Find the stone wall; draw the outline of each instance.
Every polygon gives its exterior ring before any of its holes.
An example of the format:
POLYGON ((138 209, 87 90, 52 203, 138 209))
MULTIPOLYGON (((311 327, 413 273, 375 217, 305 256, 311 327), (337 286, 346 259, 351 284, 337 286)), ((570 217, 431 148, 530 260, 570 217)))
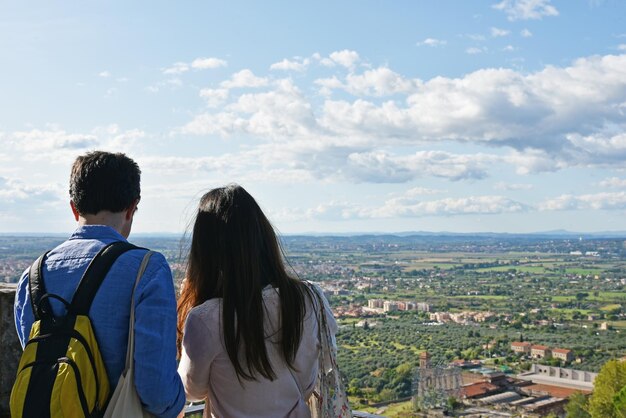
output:
POLYGON ((558 367, 534 364, 533 364, 530 371, 535 373, 557 378, 588 383, 593 383, 598 374, 593 372, 558 367))
POLYGON ((17 367, 22 350, 16 333, 13 314, 13 304, 15 296, 15 285, 10 285, 0 284, 0 418, 8 418, 10 413, 9 410, 9 397, 13 382, 15 378, 17 367))

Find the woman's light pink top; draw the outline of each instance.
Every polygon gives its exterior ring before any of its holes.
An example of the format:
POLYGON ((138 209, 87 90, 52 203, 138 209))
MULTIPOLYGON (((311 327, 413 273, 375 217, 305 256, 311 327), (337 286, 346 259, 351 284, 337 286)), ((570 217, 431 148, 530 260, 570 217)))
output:
MULTIPOLYGON (((260 376, 258 381, 238 380, 231 362, 225 349, 221 324, 221 299, 212 299, 192 309, 187 318, 184 331, 182 356, 178 369, 189 401, 206 400, 205 417, 236 418, 262 417, 279 418, 294 415, 294 409, 302 398, 295 378, 307 399, 313 390, 318 369, 318 358, 320 347, 318 340, 318 327, 315 312, 309 300, 305 297, 307 305, 301 342, 295 360, 295 370, 292 374, 283 361, 277 346, 280 336, 280 298, 277 290, 267 286, 262 292, 266 310, 264 322, 267 352, 277 378, 273 382, 260 376)), ((324 308, 327 320, 333 337, 338 327, 326 300, 324 308)))

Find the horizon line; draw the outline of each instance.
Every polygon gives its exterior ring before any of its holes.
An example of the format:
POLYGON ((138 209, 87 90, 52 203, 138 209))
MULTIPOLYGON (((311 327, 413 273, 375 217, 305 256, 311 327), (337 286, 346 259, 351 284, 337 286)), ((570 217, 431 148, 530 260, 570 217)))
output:
MULTIPOLYGON (((626 231, 622 230, 586 231, 587 232, 563 230, 559 230, 524 232, 504 232, 482 231, 463 232, 449 231, 361 231, 347 232, 331 231, 317 232, 313 231, 297 232, 291 232, 285 233, 277 231, 277 236, 338 237, 381 236, 395 236, 402 237, 426 235, 429 236, 466 236, 489 235, 495 236, 499 235, 516 236, 565 236, 572 237, 577 236, 582 237, 586 236, 620 238, 626 238, 626 231)), ((22 236, 27 237, 65 237, 72 232, 15 232, 0 232, 0 237, 22 236)), ((131 237, 160 237, 185 236, 188 232, 141 232, 131 233, 131 237)))

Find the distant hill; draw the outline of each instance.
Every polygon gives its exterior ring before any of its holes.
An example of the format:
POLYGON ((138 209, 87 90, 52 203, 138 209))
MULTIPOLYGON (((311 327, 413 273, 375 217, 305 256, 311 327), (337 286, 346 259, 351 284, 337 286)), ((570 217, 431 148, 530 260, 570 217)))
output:
POLYGON ((472 237, 505 238, 557 238, 561 239, 568 238, 626 238, 626 231, 579 232, 563 230, 553 230, 551 231, 545 231, 529 233, 464 232, 436 231, 415 231, 395 232, 391 233, 387 232, 357 232, 353 233, 313 232, 309 232, 294 234, 281 234, 287 237, 295 237, 299 236, 308 237, 404 237, 461 237, 468 238, 472 237))
MULTIPOLYGON (((473 237, 492 238, 542 238, 540 239, 553 238, 563 239, 572 238, 626 238, 626 231, 609 231, 583 232, 569 231, 560 229, 558 230, 543 231, 528 233, 479 232, 424 231, 378 232, 380 231, 360 232, 322 232, 284 233, 280 235, 287 237, 336 237, 340 238, 345 237, 375 238, 390 237, 458 237, 469 238, 473 237)), ((0 237, 52 237, 65 238, 69 236, 70 232, 66 233, 52 233, 40 232, 42 233, 1 232, 0 237)), ((131 239, 136 238, 152 239, 156 238, 179 239, 183 237, 183 233, 158 232, 156 233, 132 233, 131 239)))

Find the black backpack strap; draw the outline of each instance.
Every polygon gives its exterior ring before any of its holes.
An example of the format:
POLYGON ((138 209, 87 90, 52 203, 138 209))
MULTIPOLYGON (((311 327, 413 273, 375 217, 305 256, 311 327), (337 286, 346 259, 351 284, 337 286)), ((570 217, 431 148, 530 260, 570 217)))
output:
POLYGON ((40 320, 39 311, 38 306, 44 312, 52 313, 51 308, 48 300, 47 299, 42 300, 42 296, 46 295, 46 291, 42 276, 43 263, 45 259, 50 251, 48 251, 40 256, 31 266, 29 272, 29 289, 31 305, 35 320, 40 320))
POLYGON ((105 246, 94 258, 89 264, 78 285, 71 303, 72 312, 77 315, 88 315, 93 300, 101 284, 110 268, 118 257, 125 252, 134 249, 141 248, 124 241, 118 241, 105 246))

